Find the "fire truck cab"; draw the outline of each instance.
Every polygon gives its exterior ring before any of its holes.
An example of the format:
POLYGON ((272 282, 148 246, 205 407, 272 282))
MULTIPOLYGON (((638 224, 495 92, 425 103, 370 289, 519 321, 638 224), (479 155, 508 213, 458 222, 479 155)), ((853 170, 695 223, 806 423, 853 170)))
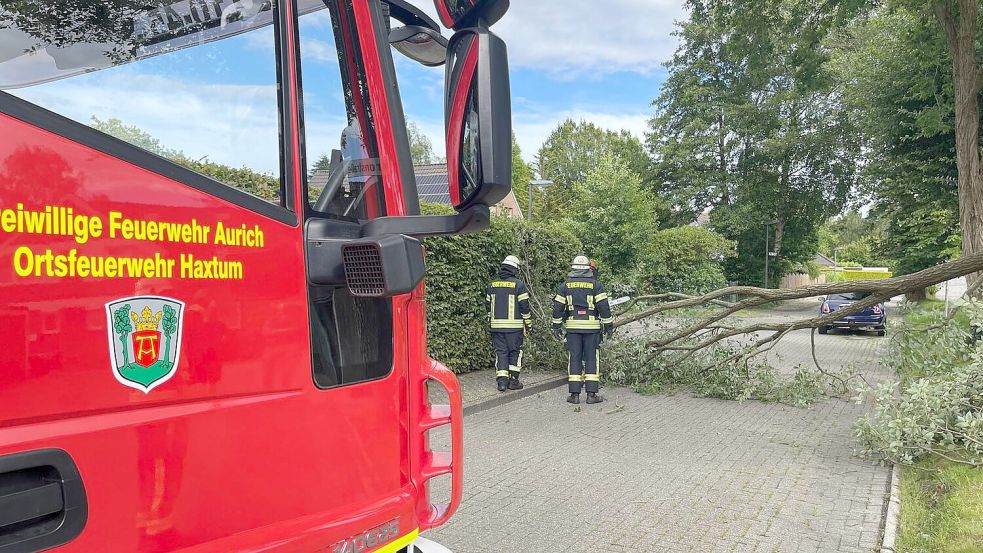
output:
POLYGON ((435 0, 439 19, 453 36, 441 36, 441 25, 404 0, 25 0, 0 3, 0 462, 0 553, 53 550, 88 552, 159 551, 404 552, 445 550, 418 535, 447 521, 462 499, 462 404, 456 377, 427 354, 422 237, 482 230, 489 223, 489 206, 504 196, 511 187, 511 119, 506 48, 488 28, 505 14, 509 0, 435 0), (396 68, 412 62, 445 69, 429 85, 443 104, 452 215, 421 216, 396 68), (428 491, 434 478, 449 479, 449 499, 435 502, 428 491), (432 451, 428 434, 438 428, 449 434, 449 451, 432 451), (446 387, 450 405, 430 404, 427 386, 446 387))

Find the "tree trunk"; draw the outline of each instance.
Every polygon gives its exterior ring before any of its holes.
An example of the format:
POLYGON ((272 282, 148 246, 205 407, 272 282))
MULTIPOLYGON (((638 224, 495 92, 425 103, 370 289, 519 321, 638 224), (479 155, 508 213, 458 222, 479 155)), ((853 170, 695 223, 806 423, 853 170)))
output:
MULTIPOLYGON (((979 97, 981 72, 976 60, 977 0, 957 0, 958 14, 954 14, 949 0, 935 0, 934 5, 936 15, 945 33, 952 60, 955 99, 956 155, 958 174, 958 197, 963 256, 983 251, 983 171, 979 148, 979 97)), ((975 273, 968 276, 970 283, 979 277, 981 273, 975 273)))
POLYGON ((910 302, 917 302, 924 301, 927 297, 927 289, 918 289, 905 294, 906 299, 910 302))
POLYGON ((784 236, 785 218, 779 217, 775 226, 775 231, 772 252, 774 252, 774 259, 777 260, 782 250, 784 236))
POLYGON ((722 109, 718 115, 718 160, 720 176, 720 184, 721 200, 724 205, 729 205, 730 201, 727 174, 726 147, 726 139, 724 127, 724 117, 722 109))

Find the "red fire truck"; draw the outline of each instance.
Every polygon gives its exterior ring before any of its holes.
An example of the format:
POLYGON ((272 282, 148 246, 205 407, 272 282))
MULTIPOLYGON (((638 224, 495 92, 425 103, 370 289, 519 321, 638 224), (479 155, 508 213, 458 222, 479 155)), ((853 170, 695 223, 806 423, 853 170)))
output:
POLYGON ((441 23, 454 31, 449 41, 427 14, 402 0, 23 0, 0 3, 0 496, 0 553, 57 550, 87 552, 160 551, 408 552, 432 550, 418 534, 447 522, 462 498, 462 411, 460 390, 453 374, 426 354, 423 237, 476 231, 488 226, 489 207, 511 188, 511 120, 506 45, 488 30, 508 9, 508 0, 436 0, 441 23), (436 91, 443 104, 452 215, 421 216, 397 74, 412 76, 402 94, 436 91), (431 501, 429 487, 437 476, 451 482, 448 502, 431 501), (449 428, 449 451, 431 451, 428 432, 449 428), (446 387, 450 405, 430 404, 427 385, 446 387), (446 67, 441 78, 417 65, 446 67))

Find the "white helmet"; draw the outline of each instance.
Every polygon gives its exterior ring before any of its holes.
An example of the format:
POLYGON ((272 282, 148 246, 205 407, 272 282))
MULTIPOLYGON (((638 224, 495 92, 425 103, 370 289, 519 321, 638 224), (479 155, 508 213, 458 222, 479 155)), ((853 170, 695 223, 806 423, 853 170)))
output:
POLYGON ((578 255, 573 260, 572 265, 572 269, 590 269, 589 260, 586 256, 578 255))
POLYGON ((520 262, 518 258, 509 254, 501 264, 506 265, 513 267, 517 269, 519 268, 520 262))

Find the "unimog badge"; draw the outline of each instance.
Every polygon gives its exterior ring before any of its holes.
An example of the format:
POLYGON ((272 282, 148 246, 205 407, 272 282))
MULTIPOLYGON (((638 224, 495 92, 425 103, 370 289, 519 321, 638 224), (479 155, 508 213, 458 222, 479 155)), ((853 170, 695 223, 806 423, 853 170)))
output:
POLYGON ((116 300, 106 304, 110 354, 114 377, 121 383, 146 393, 170 379, 176 371, 181 350, 181 339, 183 328, 184 303, 170 298, 151 296, 140 296, 116 300))

